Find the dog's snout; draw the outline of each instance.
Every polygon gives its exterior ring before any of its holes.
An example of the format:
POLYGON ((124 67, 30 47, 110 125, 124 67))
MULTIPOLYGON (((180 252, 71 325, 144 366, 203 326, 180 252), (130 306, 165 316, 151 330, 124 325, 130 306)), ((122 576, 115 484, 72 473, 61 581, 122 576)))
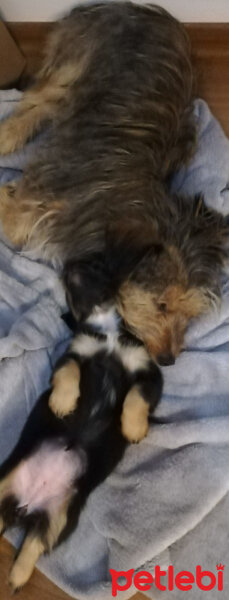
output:
POLYGON ((158 362, 160 366, 169 366, 174 364, 175 362, 175 356, 171 353, 163 353, 158 356, 158 362))

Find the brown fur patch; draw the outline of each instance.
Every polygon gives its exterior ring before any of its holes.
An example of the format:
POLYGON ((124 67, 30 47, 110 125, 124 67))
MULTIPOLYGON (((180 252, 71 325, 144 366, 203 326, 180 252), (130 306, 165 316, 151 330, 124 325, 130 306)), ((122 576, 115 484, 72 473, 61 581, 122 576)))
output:
POLYGON ((39 200, 29 198, 24 195, 20 185, 8 184, 10 185, 0 186, 0 219, 1 219, 4 232, 13 244, 17 246, 21 246, 25 245, 33 234, 34 230, 41 221, 49 221, 61 211, 63 210, 64 202, 60 200, 54 200, 51 202, 46 204, 44 198, 39 200))
POLYGON ((74 360, 70 361, 55 372, 53 379, 53 390, 49 399, 49 405, 52 411, 59 417, 65 416, 75 410, 80 393, 79 387, 80 381, 80 369, 74 360))
POLYGON ((203 290, 196 288, 187 289, 180 284, 171 284, 167 286, 164 283, 164 289, 159 291, 152 289, 152 292, 146 290, 140 285, 129 281, 122 286, 118 303, 118 308, 123 318, 138 337, 143 340, 152 356, 157 359, 158 356, 164 354, 172 354, 175 358, 182 349, 186 329, 190 319, 196 317, 206 311, 209 307, 209 303, 203 290))
POLYGON ((123 405, 123 409, 121 417, 121 424, 122 432, 125 438, 130 442, 139 442, 147 435, 148 429, 148 422, 149 406, 142 397, 137 387, 133 387, 129 392, 126 397, 123 405))
POLYGON ((55 71, 49 76, 38 81, 36 85, 25 93, 15 112, 6 120, 0 123, 0 154, 4 155, 15 151, 23 147, 27 141, 33 137, 40 129, 44 122, 51 120, 55 117, 60 105, 68 100, 69 93, 69 89, 74 82, 80 77, 85 67, 86 61, 85 57, 80 63, 69 63, 55 71))

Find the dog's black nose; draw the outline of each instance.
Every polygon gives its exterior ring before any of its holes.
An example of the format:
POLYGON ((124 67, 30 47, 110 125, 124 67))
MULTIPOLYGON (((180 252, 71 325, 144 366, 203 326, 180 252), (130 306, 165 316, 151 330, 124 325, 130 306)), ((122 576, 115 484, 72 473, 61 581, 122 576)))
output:
POLYGON ((158 361, 159 365, 163 366, 167 366, 172 365, 175 363, 175 358, 173 354, 171 353, 160 354, 158 357, 158 361))

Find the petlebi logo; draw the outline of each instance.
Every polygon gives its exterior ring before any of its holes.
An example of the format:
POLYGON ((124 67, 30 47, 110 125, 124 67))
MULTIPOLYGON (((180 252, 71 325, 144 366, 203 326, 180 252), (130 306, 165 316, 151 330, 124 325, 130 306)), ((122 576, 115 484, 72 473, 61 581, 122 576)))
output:
POLYGON ((187 570, 181 571, 176 574, 174 572, 174 568, 171 564, 166 571, 161 569, 159 565, 156 565, 154 575, 147 571, 140 571, 135 574, 134 568, 127 571, 117 571, 113 569, 110 569, 112 580, 112 596, 116 597, 118 592, 127 590, 131 587, 132 583, 138 591, 149 591, 153 586, 162 591, 172 591, 176 589, 183 591, 191 590, 195 586, 203 591, 209 591, 215 589, 222 592, 224 583, 223 578, 225 565, 220 563, 216 565, 216 574, 208 570, 203 570, 200 564, 196 566, 195 574, 187 570))

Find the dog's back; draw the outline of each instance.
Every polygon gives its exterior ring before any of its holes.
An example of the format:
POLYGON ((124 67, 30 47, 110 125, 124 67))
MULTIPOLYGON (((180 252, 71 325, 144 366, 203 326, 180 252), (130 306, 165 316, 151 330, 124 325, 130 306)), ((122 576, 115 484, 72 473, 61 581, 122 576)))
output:
POLYGON ((158 196, 157 181, 162 180, 179 164, 186 160, 193 146, 195 129, 190 112, 192 93, 192 72, 189 53, 189 43, 183 26, 161 8, 141 6, 127 2, 109 2, 98 5, 79 6, 57 26, 51 37, 47 52, 47 57, 41 76, 41 82, 50 81, 44 94, 47 112, 49 105, 52 124, 45 147, 27 170, 25 180, 26 194, 33 198, 42 193, 45 199, 56 199, 47 216, 45 232, 42 224, 37 224, 33 234, 40 245, 44 233, 55 246, 55 254, 61 246, 62 257, 84 255, 86 251, 99 249, 103 243, 104 225, 120 218, 121 211, 125 210, 126 218, 132 214, 140 218, 142 211, 152 213, 153 195, 158 196))

